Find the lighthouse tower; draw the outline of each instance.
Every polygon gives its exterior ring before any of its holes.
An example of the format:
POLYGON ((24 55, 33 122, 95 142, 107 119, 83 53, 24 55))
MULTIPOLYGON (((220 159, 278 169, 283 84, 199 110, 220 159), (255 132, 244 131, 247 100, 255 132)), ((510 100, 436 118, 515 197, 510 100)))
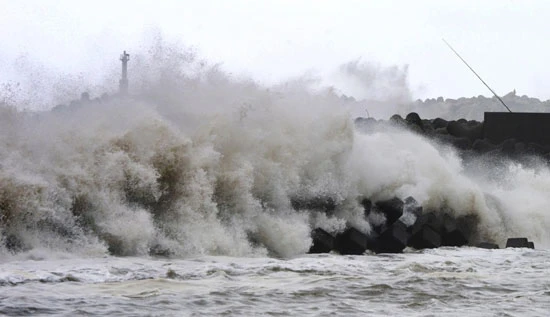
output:
POLYGON ((130 55, 124 51, 122 55, 121 53, 120 59, 122 63, 122 71, 121 78, 119 82, 119 91, 121 95, 127 95, 128 93, 128 87, 127 68, 127 64, 130 58, 130 55))

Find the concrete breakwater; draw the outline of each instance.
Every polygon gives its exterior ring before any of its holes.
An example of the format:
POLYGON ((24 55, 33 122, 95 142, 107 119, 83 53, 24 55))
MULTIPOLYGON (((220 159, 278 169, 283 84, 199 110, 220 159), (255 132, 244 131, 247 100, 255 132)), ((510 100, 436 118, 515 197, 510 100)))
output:
MULTIPOLYGON (((316 228, 312 233, 313 244, 310 249, 309 253, 325 253, 336 251, 342 254, 362 254, 368 250, 377 253, 400 253, 408 246, 416 249, 435 248, 447 246, 454 247, 469 245, 490 249, 498 249, 499 245, 494 242, 476 242, 476 234, 478 222, 475 216, 468 216, 455 218, 449 212, 424 212, 413 197, 408 197, 405 201, 395 198, 373 204, 370 200, 366 199, 362 201, 365 211, 366 218, 376 214, 386 219, 382 222, 374 225, 371 231, 366 233, 350 226, 343 232, 334 235, 320 228, 316 228)), ((534 248, 534 243, 525 238, 509 238, 506 242, 506 247, 517 247, 534 248)))
POLYGON ((404 118, 398 115, 391 116, 389 122, 370 118, 356 118, 355 123, 359 130, 366 132, 372 131, 381 125, 390 124, 404 128, 444 144, 452 145, 465 159, 482 155, 497 158, 506 158, 517 160, 535 156, 543 159, 548 162, 550 158, 550 139, 546 133, 550 126, 550 113, 506 113, 498 112, 485 113, 485 121, 481 122, 474 120, 459 119, 450 121, 439 118, 429 120, 423 119, 413 111, 404 118))
MULTIPOLYGON (((364 215, 373 228, 370 232, 363 232, 350 225, 344 232, 333 234, 318 227, 312 231, 313 244, 309 253, 320 253, 336 251, 342 254, 361 254, 368 250, 377 253, 397 253, 410 246, 416 249, 433 248, 444 246, 457 246, 472 245, 484 248, 497 248, 505 241, 480 241, 477 235, 478 220, 476 216, 468 216, 456 217, 449 211, 424 210, 412 196, 402 200, 398 198, 374 202, 367 198, 363 199, 361 203, 364 208, 364 215)), ((463 159, 483 159, 497 164, 500 159, 520 161, 535 159, 548 163, 550 159, 550 144, 544 135, 546 123, 550 123, 550 116, 546 114, 524 113, 486 113, 484 122, 461 119, 454 121, 449 121, 439 118, 428 120, 420 118, 419 114, 412 112, 404 118, 396 114, 386 121, 369 118, 357 118, 355 122, 357 129, 366 133, 377 131, 384 125, 396 126, 416 133, 440 143, 454 147, 463 159)), ((505 247, 521 247, 534 248, 534 244, 526 238, 509 238, 505 247)), ((334 207, 326 197, 315 202, 301 203, 292 205, 296 207, 311 205, 325 206, 325 211, 329 213, 334 207)))
MULTIPOLYGON (((73 252, 95 250, 114 255, 150 255, 177 257, 199 254, 264 255, 287 258, 309 252, 337 251, 346 254, 362 254, 367 249, 376 252, 400 252, 407 246, 421 249, 450 245, 476 245, 484 241, 504 247, 508 237, 528 237, 544 248, 548 245, 547 189, 550 172, 546 167, 535 173, 532 169, 514 166, 509 170, 467 163, 482 157, 497 165, 499 157, 544 158, 546 145, 518 140, 495 143, 485 138, 484 123, 468 121, 423 120, 415 113, 402 118, 396 115, 390 120, 358 119, 356 129, 346 112, 337 117, 332 109, 323 115, 313 111, 299 117, 293 109, 277 116, 273 112, 276 108, 261 111, 244 119, 228 116, 197 135, 175 128, 174 123, 183 128, 188 121, 177 121, 184 117, 125 99, 88 100, 85 94, 81 105, 39 114, 9 114, 5 116, 2 168, 0 180, 0 253, 24 253, 43 248, 73 252), (524 155, 530 147, 540 150, 541 155, 524 155), (483 169, 484 175, 474 175, 478 168, 483 169)), ((523 245, 526 240, 512 240, 511 245, 523 245)))

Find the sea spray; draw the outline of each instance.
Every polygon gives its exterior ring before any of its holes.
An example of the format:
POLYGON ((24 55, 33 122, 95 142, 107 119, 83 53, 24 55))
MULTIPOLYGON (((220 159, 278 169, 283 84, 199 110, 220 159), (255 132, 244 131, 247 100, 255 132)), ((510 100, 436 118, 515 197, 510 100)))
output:
POLYGON ((161 255, 178 257, 200 254, 231 255, 267 255, 289 257, 307 252, 311 242, 310 231, 317 226, 336 234, 350 225, 369 233, 371 226, 360 203, 363 198, 379 200, 412 196, 428 211, 451 213, 456 216, 471 216, 477 219, 475 238, 500 242, 510 235, 529 236, 538 245, 547 247, 550 216, 546 213, 548 180, 548 168, 538 165, 528 167, 504 161, 497 166, 480 169, 466 163, 451 148, 400 128, 385 124, 367 133, 357 130, 348 111, 332 90, 312 92, 298 82, 267 89, 247 80, 241 81, 230 78, 217 69, 207 69, 191 76, 179 72, 176 66, 159 65, 160 70, 135 74, 142 77, 129 98, 112 97, 80 102, 44 112, 24 112, 2 105, 0 148, 0 228, 3 254, 49 249, 53 251, 82 254, 102 252, 118 255, 161 255), (304 204, 294 209, 293 201, 324 200, 327 205, 304 204))

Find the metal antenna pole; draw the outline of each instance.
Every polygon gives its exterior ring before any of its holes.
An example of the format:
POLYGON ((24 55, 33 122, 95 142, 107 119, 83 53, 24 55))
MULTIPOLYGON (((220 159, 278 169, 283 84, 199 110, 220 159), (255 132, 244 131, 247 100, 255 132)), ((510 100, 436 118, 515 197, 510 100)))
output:
POLYGON ((504 102, 489 86, 474 70, 459 54, 456 50, 454 50, 452 46, 444 39, 442 39, 449 48, 459 57, 462 61, 480 80, 493 94, 502 104, 510 113, 512 112, 509 108, 504 102))
POLYGON ((128 91, 128 87, 127 68, 127 63, 129 60, 130 55, 124 51, 122 55, 121 54, 120 59, 122 62, 122 74, 121 78, 119 82, 119 90, 122 95, 127 95, 128 91))

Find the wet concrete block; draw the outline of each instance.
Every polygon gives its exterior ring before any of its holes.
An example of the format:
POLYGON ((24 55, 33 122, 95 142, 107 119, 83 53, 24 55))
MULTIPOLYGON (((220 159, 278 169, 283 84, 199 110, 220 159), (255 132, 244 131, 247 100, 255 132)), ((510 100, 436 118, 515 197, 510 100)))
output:
POLYGON ((310 210, 318 210, 326 212, 331 212, 335 210, 336 206, 336 201, 332 197, 322 196, 316 197, 295 197, 291 199, 291 204, 294 210, 303 210, 305 209, 310 210))
POLYGON ((399 114, 395 114, 390 117, 389 122, 395 125, 404 127, 408 124, 407 123, 399 114))
POLYGON ((456 121, 450 121, 447 125, 447 132, 449 132, 449 134, 455 137, 462 137, 460 138, 466 137, 467 133, 466 128, 462 126, 462 124, 456 121))
POLYGON ((506 247, 507 248, 529 248, 529 242, 527 238, 510 238, 507 240, 506 247))
POLYGON ((376 202, 376 206, 378 210, 385 214, 386 218, 386 225, 388 226, 392 224, 400 218, 403 214, 404 202, 396 197, 389 200, 381 201, 376 202))
POLYGON ((410 213, 414 214, 417 218, 421 216, 423 211, 423 207, 419 205, 419 203, 411 196, 410 196, 406 198, 404 202, 403 213, 410 213))
POLYGON ((549 150, 547 146, 545 146, 535 143, 531 142, 527 144, 527 152, 532 154, 541 155, 542 155, 548 152, 549 150))
POLYGON ((499 246, 497 244, 488 242, 482 242, 475 246, 479 248, 490 249, 499 249, 499 246))
POLYGON ((417 232, 423 228, 423 227, 428 226, 433 230, 438 233, 439 233, 440 229, 441 229, 442 225, 441 219, 437 217, 435 213, 431 212, 427 213, 426 213, 419 216, 413 226, 412 231, 413 234, 417 232))
POLYGON ((473 142, 474 141, 483 138, 483 125, 479 123, 477 124, 466 124, 467 122, 459 120, 457 121, 452 121, 448 123, 447 128, 448 133, 453 136, 460 138, 466 138, 473 142))
POLYGON ((464 234, 459 230, 458 229, 451 232, 446 232, 442 234, 442 245, 445 246, 453 246, 458 247, 463 246, 468 244, 468 241, 464 234))
POLYGON ((412 112, 407 115, 405 119, 409 125, 409 127, 418 132, 422 132, 425 130, 423 122, 419 115, 416 112, 412 112))
POLYGON ((335 250, 342 254, 350 254, 359 255, 364 253, 367 249, 369 242, 369 237, 364 233, 352 227, 350 227, 340 234, 336 236, 335 246, 335 250))
POLYGON ((312 231, 311 236, 313 241, 312 245, 309 250, 309 253, 327 253, 333 250, 335 245, 335 237, 331 235, 331 234, 320 228, 317 228, 312 231))
POLYGON ((506 140, 499 145, 500 150, 501 154, 510 156, 514 154, 516 150, 516 146, 517 140, 512 138, 506 140))
POLYGON ((472 148, 472 149, 478 153, 486 153, 494 150, 498 148, 498 146, 492 143, 485 139, 478 139, 473 143, 472 148))
POLYGON ((437 118, 432 120, 432 125, 434 129, 445 128, 445 130, 448 124, 448 121, 445 120, 441 118, 437 118))
POLYGON ((454 137, 456 138, 451 138, 449 143, 456 148, 462 150, 468 150, 472 148, 472 142, 470 139, 462 137, 454 137))
POLYGON ((437 248, 441 246, 441 237, 439 233, 429 226, 427 224, 415 232, 413 234, 409 240, 408 245, 416 249, 433 248, 437 248))
POLYGON ((159 244, 156 244, 149 249, 149 255, 153 256, 162 257, 169 257, 173 255, 173 252, 168 248, 164 247, 159 244))
POLYGON ((448 215, 444 215, 443 220, 441 233, 442 243, 443 246, 455 246, 457 247, 465 245, 468 243, 465 233, 460 229, 458 225, 457 220, 448 215))
POLYGON ((411 112, 406 116, 405 120, 411 123, 418 124, 422 124, 422 120, 418 114, 419 113, 413 112, 411 112))
POLYGON ((379 236, 377 242, 378 242, 377 249, 372 251, 379 253, 401 253, 407 245, 409 236, 406 225, 402 221, 397 221, 394 223, 379 236))
POLYGON ((362 205, 364 209, 364 214, 366 218, 371 212, 372 208, 372 201, 370 199, 366 198, 365 198, 361 201, 361 205, 362 205))

